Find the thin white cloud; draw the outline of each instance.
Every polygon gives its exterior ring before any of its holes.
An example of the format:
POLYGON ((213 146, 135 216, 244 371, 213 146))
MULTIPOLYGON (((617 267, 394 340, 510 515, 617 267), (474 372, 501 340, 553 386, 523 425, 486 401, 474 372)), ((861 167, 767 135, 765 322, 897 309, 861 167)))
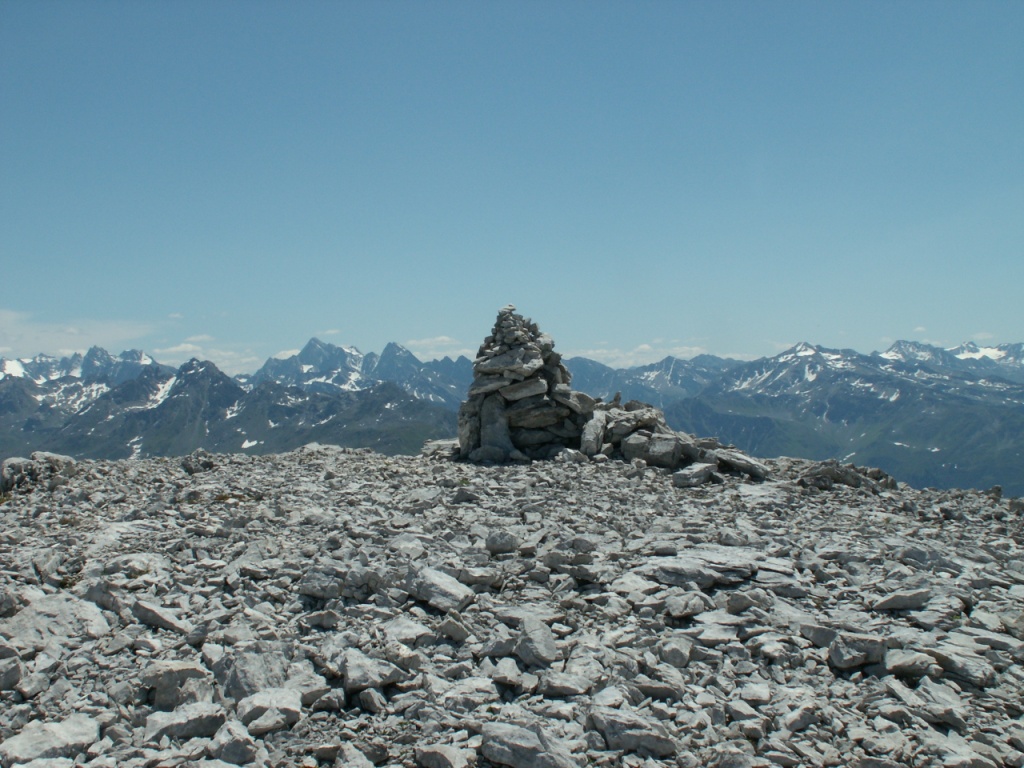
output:
POLYGON ((29 313, 0 308, 0 346, 17 357, 31 357, 41 353, 50 354, 67 354, 86 351, 89 347, 98 346, 117 352, 133 345, 153 331, 153 327, 146 323, 97 319, 79 319, 69 324, 44 321, 29 313))
POLYGON ((184 319, 184 314, 178 312, 174 312, 167 315, 168 319, 177 320, 184 319))
POLYGON ((293 349, 283 350, 276 353, 271 356, 276 359, 287 359, 298 355, 301 350, 296 348, 297 349, 293 349))
POLYGON ((660 344, 644 343, 627 350, 617 348, 601 347, 586 349, 573 349, 565 352, 565 357, 584 357, 615 368, 627 368, 654 363, 670 356, 682 359, 689 359, 698 355, 707 353, 706 349, 700 346, 687 345, 670 341, 660 344))
POLYGON ((452 337, 442 335, 428 338, 407 340, 403 345, 419 358, 425 360, 439 359, 447 356, 454 358, 462 355, 472 359, 476 354, 476 350, 468 347, 461 341, 452 337))
POLYGON ((923 326, 918 326, 914 328, 914 332, 917 333, 923 333, 927 332, 927 328, 923 326))
POLYGON ((339 329, 330 329, 321 332, 316 335, 321 336, 336 336, 341 334, 343 332, 339 329))
POLYGON ((203 333, 189 338, 178 344, 153 350, 153 354, 159 362, 167 365, 178 366, 192 358, 211 361, 224 373, 232 376, 242 373, 252 373, 262 365, 263 361, 247 348, 241 349, 233 348, 207 347, 203 342, 214 338, 203 333))
POLYGON ((435 346, 445 345, 449 346, 456 345, 461 345, 461 341, 448 336, 443 335, 421 339, 412 339, 405 342, 405 346, 409 347, 414 346, 432 345, 435 346))
POLYGON ((236 350, 210 349, 203 357, 214 362, 221 371, 231 376, 246 373, 253 373, 264 363, 264 359, 257 356, 250 349, 236 350))
POLYGON ((994 334, 985 331, 977 332, 972 334, 972 338, 978 341, 989 341, 994 338, 994 334))
POLYGON ((202 352, 202 347, 196 344, 186 342, 171 347, 154 349, 154 353, 159 356, 165 357, 170 356, 175 358, 181 355, 186 355, 195 356, 194 353, 202 352))

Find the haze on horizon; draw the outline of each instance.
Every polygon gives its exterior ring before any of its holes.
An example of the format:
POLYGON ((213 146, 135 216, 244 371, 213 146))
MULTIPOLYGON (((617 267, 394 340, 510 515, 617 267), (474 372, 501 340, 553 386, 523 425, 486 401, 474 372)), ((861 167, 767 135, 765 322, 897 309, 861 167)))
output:
POLYGON ((311 336, 370 352, 396 340, 424 359, 473 353, 502 305, 512 302, 556 339, 559 351, 621 366, 704 353, 750 359, 774 354, 799 341, 870 353, 903 338, 947 346, 1024 341, 1024 46, 1024 5, 1016 2, 838 3, 433 3, 38 3, 8 0, 0 12, 0 357, 139 347, 170 365, 197 355, 232 373, 256 370, 267 357, 299 347, 311 336))

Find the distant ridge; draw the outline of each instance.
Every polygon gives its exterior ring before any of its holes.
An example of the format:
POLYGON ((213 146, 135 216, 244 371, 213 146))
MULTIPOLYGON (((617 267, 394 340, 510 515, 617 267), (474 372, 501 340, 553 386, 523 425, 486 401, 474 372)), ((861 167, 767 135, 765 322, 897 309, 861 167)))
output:
MULTIPOLYGON (((882 467, 899 479, 919 486, 987 488, 999 484, 1008 493, 1024 496, 1024 343, 980 346, 970 341, 949 349, 912 341, 897 341, 882 353, 836 350, 803 342, 772 357, 746 362, 703 354, 688 360, 672 357, 647 365, 619 370, 586 358, 567 358, 573 389, 604 399, 640 400, 661 408, 673 429, 719 437, 754 455, 837 459, 882 467)), ((189 452, 196 448, 257 453, 292 449, 310 440, 396 452, 416 452, 423 439, 453 436, 457 409, 472 382, 472 362, 464 357, 423 362, 399 344, 390 343, 377 355, 311 338, 299 353, 283 359, 271 358, 255 373, 228 378, 212 362, 190 361, 177 370, 136 349, 115 356, 98 347, 67 357, 0 358, 0 458, 42 449, 101 459, 189 452), (175 402, 183 397, 192 401, 187 408, 175 402)))

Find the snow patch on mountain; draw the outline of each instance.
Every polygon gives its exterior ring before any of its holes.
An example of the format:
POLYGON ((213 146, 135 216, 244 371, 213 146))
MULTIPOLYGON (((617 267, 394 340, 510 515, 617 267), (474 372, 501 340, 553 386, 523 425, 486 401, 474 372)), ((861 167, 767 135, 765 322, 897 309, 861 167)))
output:
POLYGON ((14 359, 5 359, 0 362, 0 380, 6 376, 19 377, 23 377, 26 375, 24 365, 20 360, 14 359))
POLYGON ((177 376, 171 376, 168 380, 161 384, 157 390, 152 396, 147 407, 150 408, 155 408, 165 401, 168 397, 177 380, 177 376))
POLYGON ((993 347, 980 347, 973 342, 967 342, 957 347, 948 350, 955 356, 960 359, 989 359, 995 361, 999 361, 1007 358, 1008 350, 999 346, 993 347))

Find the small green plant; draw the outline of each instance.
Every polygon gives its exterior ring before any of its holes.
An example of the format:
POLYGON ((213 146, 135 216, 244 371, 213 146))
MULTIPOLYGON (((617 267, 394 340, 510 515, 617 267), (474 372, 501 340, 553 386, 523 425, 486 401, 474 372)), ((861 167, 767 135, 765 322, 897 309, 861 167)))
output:
POLYGON ((59 583, 59 587, 66 590, 71 589, 81 581, 82 577, 82 573, 77 573, 73 574, 69 574, 62 576, 59 583))
POLYGON ((79 521, 77 516, 71 514, 67 514, 61 516, 58 521, 61 525, 68 526, 77 526, 79 521))
POLYGON ((11 493, 4 492, 6 493, 0 493, 0 504, 6 503, 13 498, 11 493))
POLYGON ((246 500, 245 494, 237 492, 221 492, 213 497, 213 501, 222 503, 234 500, 241 502, 246 500))

